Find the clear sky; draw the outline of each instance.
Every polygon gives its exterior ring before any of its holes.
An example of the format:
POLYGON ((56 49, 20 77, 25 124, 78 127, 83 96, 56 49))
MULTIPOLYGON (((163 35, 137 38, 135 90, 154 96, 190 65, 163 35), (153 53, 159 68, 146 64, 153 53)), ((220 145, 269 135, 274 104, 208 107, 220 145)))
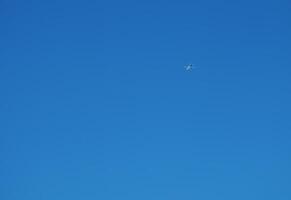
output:
POLYGON ((289 0, 201 1, 182 0, 176 1, 149 0, 145 1, 85 1, 65 0, 51 1, 28 0, 1 0, 0 8, 0 200, 7 200, 178 200, 259 200, 291 200, 291 50, 291 4, 289 0), (200 67, 186 72, 183 66, 190 62, 200 67))

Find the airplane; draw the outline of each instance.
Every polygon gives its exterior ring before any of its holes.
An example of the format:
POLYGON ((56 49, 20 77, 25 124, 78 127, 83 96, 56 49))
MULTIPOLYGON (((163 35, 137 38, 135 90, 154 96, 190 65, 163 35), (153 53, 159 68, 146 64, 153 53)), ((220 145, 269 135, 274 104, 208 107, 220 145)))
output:
POLYGON ((188 71, 195 68, 192 64, 187 64, 189 65, 185 65, 184 67, 186 71, 188 71))

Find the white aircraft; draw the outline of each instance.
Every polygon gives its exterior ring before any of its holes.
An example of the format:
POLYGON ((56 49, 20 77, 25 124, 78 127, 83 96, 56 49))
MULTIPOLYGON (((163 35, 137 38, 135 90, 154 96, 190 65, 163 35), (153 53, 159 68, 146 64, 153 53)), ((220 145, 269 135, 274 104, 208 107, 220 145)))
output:
POLYGON ((186 71, 187 71, 191 70, 195 68, 192 64, 187 64, 189 65, 185 65, 184 67, 186 71))

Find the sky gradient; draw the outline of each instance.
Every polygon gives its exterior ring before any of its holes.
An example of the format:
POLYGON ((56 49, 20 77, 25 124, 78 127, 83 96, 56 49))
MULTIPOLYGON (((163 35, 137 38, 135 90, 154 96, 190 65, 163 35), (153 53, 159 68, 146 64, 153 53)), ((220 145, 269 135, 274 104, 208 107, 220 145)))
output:
POLYGON ((163 1, 159 0, 137 1, 71 1, 1 0, 0 8, 0 200, 115 200, 119 199, 130 200, 234 200, 291 200, 291 194, 291 52, 291 2, 286 0, 272 1, 268 0, 224 1, 163 1), (187 71, 182 67, 189 63, 197 65, 197 69, 187 71))

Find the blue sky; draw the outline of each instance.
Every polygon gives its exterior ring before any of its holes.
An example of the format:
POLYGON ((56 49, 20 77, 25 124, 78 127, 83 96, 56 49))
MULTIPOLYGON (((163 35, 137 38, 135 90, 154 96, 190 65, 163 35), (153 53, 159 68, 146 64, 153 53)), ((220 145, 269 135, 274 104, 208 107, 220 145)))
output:
POLYGON ((133 200, 219 199, 228 200, 274 200, 291 200, 291 158, 291 105, 291 50, 290 1, 285 0, 273 1, 251 0, 242 1, 153 1, 35 1, 3 0, 0 4, 1 37, 0 43, 0 197, 4 200, 65 200, 93 199, 112 200, 120 199, 133 200), (187 73, 182 66, 190 62, 200 67, 187 73))

